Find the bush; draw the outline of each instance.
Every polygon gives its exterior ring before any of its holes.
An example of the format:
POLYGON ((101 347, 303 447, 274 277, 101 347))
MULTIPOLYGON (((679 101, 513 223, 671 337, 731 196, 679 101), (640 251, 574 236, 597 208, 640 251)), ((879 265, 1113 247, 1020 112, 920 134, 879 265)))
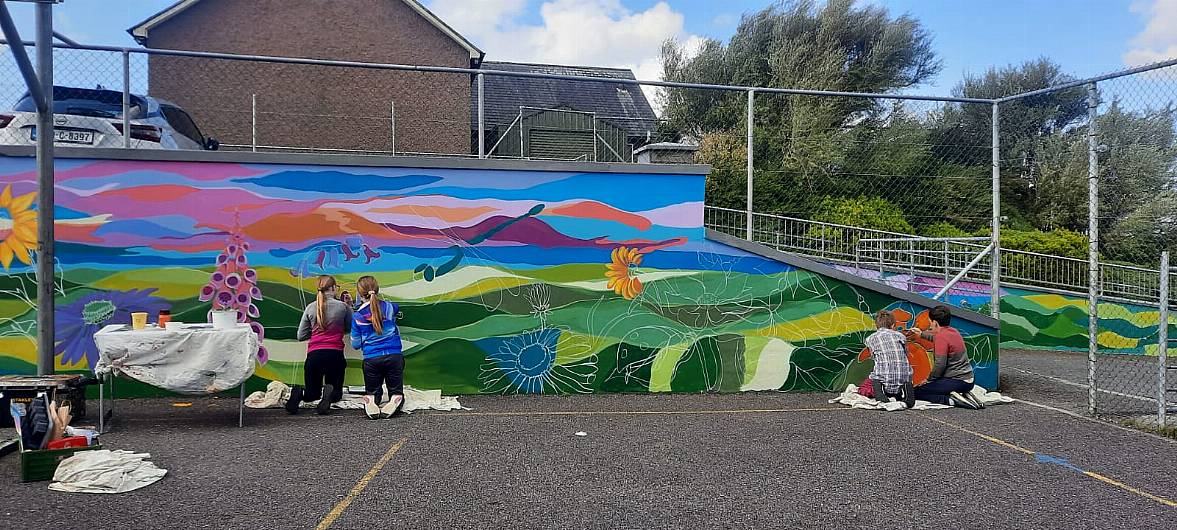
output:
POLYGON ((817 221, 908 234, 914 234, 915 230, 905 217, 904 213, 900 207, 884 199, 877 197, 860 197, 854 198, 838 198, 828 197, 822 200, 813 218, 817 221))
POLYGON ((939 221, 925 227, 920 231, 922 236, 929 237, 941 238, 954 237, 969 237, 969 233, 946 221, 939 221))
POLYGON ((1017 250, 1082 259, 1086 259, 1088 252, 1088 238, 1083 234, 1069 230, 1059 229, 1048 232, 1037 230, 1025 230, 1003 229, 1001 233, 1001 245, 1003 249, 1017 250))

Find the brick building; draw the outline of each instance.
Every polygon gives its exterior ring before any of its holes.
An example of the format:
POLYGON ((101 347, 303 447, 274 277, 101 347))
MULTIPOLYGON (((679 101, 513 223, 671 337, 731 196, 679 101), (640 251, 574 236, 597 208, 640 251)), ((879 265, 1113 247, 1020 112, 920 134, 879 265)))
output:
MULTIPOLYGON (((149 94, 178 103, 192 114, 206 136, 215 137, 227 146, 252 144, 251 95, 256 95, 258 145, 377 151, 405 153, 467 153, 471 144, 469 113, 472 81, 468 75, 295 65, 153 55, 148 58, 149 94)), ((182 0, 128 30, 146 48, 468 68, 479 68, 484 53, 414 0, 182 0)))

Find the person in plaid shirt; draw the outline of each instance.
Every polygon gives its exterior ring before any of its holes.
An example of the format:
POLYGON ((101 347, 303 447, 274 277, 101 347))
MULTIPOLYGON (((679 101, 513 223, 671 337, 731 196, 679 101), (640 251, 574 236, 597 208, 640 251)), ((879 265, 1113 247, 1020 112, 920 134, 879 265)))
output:
POLYGON ((905 403, 908 409, 914 407, 915 393, 912 384, 913 373, 906 352, 906 337, 894 329, 896 322, 893 314, 889 311, 884 310, 878 312, 875 318, 877 330, 865 339, 865 345, 870 349, 874 362, 874 367, 869 376, 873 389, 875 399, 884 402, 889 398, 894 398, 905 403))

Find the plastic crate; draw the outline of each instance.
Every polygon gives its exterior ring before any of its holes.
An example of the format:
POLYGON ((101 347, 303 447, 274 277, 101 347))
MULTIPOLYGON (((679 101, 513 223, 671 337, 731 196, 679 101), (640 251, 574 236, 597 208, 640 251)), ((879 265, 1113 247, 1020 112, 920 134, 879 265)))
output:
POLYGON ((24 451, 20 453, 21 459, 21 482, 29 482, 46 481, 51 480, 60 462, 78 452, 82 451, 102 449, 102 445, 51 450, 42 450, 24 451))

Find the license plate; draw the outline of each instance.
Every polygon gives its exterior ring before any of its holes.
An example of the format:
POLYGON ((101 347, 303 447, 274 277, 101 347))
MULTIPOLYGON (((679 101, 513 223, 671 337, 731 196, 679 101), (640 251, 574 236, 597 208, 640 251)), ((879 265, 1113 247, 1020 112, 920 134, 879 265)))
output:
MULTIPOLYGON (((93 144, 94 140, 94 133, 90 131, 79 131, 54 129, 55 143, 93 144)), ((37 130, 35 127, 31 129, 31 139, 35 141, 37 138, 37 130)))

